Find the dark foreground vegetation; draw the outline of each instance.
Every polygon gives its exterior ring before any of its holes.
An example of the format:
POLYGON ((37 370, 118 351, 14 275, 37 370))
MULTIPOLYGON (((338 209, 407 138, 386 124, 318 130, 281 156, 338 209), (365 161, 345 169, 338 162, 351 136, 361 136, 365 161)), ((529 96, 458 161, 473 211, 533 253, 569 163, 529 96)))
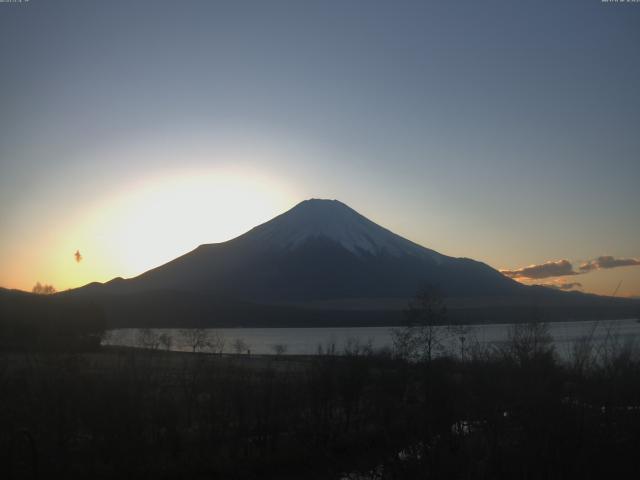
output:
POLYGON ((376 352, 354 340, 338 353, 333 346, 320 347, 316 356, 285 356, 286 345, 263 357, 223 354, 224 341, 201 337, 202 330, 193 329, 193 353, 169 352, 171 341, 148 330, 140 330, 140 349, 99 347, 105 323, 101 309, 91 304, 71 302, 64 297, 1 292, 0 306, 0 477, 11 479, 64 478, 255 479, 563 479, 640 478, 640 356, 633 345, 620 343, 613 334, 597 345, 589 338, 575 344, 572 357, 559 362, 545 323, 520 324, 512 329, 508 343, 488 349, 464 341, 464 327, 450 323, 442 298, 428 289, 413 300, 406 313, 406 327, 395 330, 393 350, 376 352), (443 334, 460 339, 460 350, 442 356, 443 334), (196 353, 205 344, 209 353, 196 353))
POLYGON ((416 478, 489 479, 640 478, 640 361, 633 349, 613 343, 596 357, 592 344, 576 345, 574 359, 560 365, 540 328, 534 327, 513 334, 511 343, 498 351, 468 351, 463 358, 424 358, 411 362, 353 344, 343 355, 319 355, 311 357, 216 355, 121 349, 79 353, 13 351, 0 354, 0 461, 4 478, 182 478, 411 479, 416 478))

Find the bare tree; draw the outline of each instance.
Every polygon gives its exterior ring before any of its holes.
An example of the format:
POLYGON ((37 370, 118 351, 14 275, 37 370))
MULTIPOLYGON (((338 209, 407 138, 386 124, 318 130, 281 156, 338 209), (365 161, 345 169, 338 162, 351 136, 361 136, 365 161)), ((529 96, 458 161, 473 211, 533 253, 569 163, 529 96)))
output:
POLYGON ((207 330, 200 328, 194 328, 192 329, 185 329, 181 330, 181 334, 185 341, 192 349, 193 353, 200 351, 206 347, 208 343, 208 334, 207 330))
POLYGON ((51 294, 56 293, 56 290, 52 285, 48 284, 42 284, 38 281, 35 286, 32 289, 32 293, 43 295, 47 295, 51 294))
POLYGON ((346 341, 344 346, 343 353, 346 356, 369 356, 373 354, 373 339, 369 338, 366 342, 363 342, 359 339, 355 337, 349 337, 346 341))
POLYGON ((233 347, 234 351, 238 354, 242 353, 248 349, 248 345, 247 344, 244 340, 240 338, 236 338, 233 343, 233 347))
POLYGON ((332 336, 326 343, 324 347, 323 347, 322 343, 318 343, 317 348, 317 355, 323 355, 332 356, 336 354, 336 339, 332 336))
POLYGON ((553 355, 554 351, 553 338, 551 335, 548 323, 535 320, 530 322, 516 324, 511 327, 508 332, 508 340, 506 353, 521 364, 533 359, 553 355))
POLYGON ((272 346, 272 349, 277 356, 281 356, 285 354, 288 350, 288 346, 285 344, 276 344, 272 346))
POLYGON ((453 349, 453 343, 457 343, 459 350, 460 359, 464 362, 466 355, 468 348, 474 349, 473 341, 476 340, 474 336, 470 336, 471 328, 467 325, 456 323, 449 323, 447 326, 447 334, 453 341, 451 345, 453 349))
POLYGON ((220 332, 214 331, 209 334, 208 339, 207 346, 210 352, 220 355, 223 353, 226 345, 226 340, 224 336, 220 332))
POLYGON ((166 351, 170 351, 171 349, 172 343, 172 339, 171 335, 165 332, 166 333, 162 333, 159 337, 159 343, 164 347, 166 351))
POLYGON ((138 346, 148 349, 153 350, 157 350, 161 344, 160 337, 157 333, 152 330, 148 328, 143 328, 138 331, 137 336, 136 342, 138 346))
POLYGON ((405 314, 407 321, 405 327, 392 330, 394 349, 399 357, 412 360, 424 360, 431 361, 436 353, 444 349, 443 340, 452 333, 444 327, 447 316, 443 297, 436 288, 429 286, 419 291, 409 304, 405 314))

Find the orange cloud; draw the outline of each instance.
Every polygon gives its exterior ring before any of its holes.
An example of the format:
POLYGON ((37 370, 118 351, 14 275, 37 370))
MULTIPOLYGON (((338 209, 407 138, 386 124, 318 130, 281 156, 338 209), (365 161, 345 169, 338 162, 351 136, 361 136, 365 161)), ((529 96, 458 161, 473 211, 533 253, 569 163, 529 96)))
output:
POLYGON ((542 264, 532 265, 518 269, 512 270, 501 270, 502 274, 511 278, 518 278, 539 279, 562 276, 577 275, 580 273, 573 270, 573 265, 569 260, 564 259, 560 260, 554 261, 549 261, 542 264))
POLYGON ((616 258, 612 256, 601 256, 594 260, 591 260, 580 265, 579 269, 583 274, 593 270, 608 269, 626 266, 640 266, 640 259, 630 258, 616 258))
POLYGON ((565 291, 577 289, 582 289, 582 284, 579 282, 566 282, 558 281, 553 283, 537 284, 537 285, 555 289, 557 290, 561 290, 565 291))

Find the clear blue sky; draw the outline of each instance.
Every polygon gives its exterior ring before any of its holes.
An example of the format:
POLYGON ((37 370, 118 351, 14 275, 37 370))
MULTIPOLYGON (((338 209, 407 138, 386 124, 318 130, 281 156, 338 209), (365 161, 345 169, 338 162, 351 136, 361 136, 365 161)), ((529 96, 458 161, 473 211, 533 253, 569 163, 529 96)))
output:
MULTIPOLYGON (((375 221, 419 243, 449 255, 474 257, 498 268, 514 268, 566 258, 577 265, 602 255, 640 258, 640 4, 611 4, 593 0, 571 1, 254 1, 32 0, 25 3, 0 3, 0 257, 2 286, 25 288, 40 280, 65 288, 118 275, 135 275, 204 242, 222 241, 308 197, 338 198, 375 221), (164 200, 200 189, 192 203, 178 203, 186 219, 175 229, 158 211, 164 200), (237 212, 218 195, 221 191, 248 199, 237 212), (192 183, 211 177, 217 197, 208 198, 206 182, 192 183), (75 265, 71 253, 82 250, 86 261, 75 265), (124 253, 130 240, 136 252, 124 253)), ((623 267, 579 276, 586 290, 610 293, 621 279, 625 294, 640 295, 640 267, 623 267)))

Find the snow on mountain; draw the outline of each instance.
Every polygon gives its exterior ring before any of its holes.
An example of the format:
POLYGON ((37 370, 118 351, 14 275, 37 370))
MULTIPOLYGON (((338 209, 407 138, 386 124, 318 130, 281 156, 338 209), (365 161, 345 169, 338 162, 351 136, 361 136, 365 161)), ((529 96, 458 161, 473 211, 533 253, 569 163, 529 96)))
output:
POLYGON ((300 203, 290 210, 268 222, 252 229, 243 236, 256 242, 289 250, 302 246, 307 241, 313 239, 330 239, 356 255, 368 254, 373 255, 385 254, 396 257, 405 256, 427 257, 439 265, 446 257, 403 238, 369 220, 338 200, 310 199, 300 203))
POLYGON ((339 201, 311 199, 300 203, 287 212, 227 242, 203 245, 171 261, 130 279, 118 278, 104 284, 94 283, 59 295, 89 298, 103 306, 115 325, 126 326, 145 324, 172 326, 185 324, 238 326, 331 325, 397 322, 398 316, 389 317, 384 306, 391 300, 401 306, 420 289, 433 284, 445 295, 460 302, 460 318, 469 322, 469 308, 477 308, 477 317, 483 321, 496 319, 487 315, 487 308, 494 306, 501 319, 524 318, 538 302, 557 302, 559 315, 578 317, 581 310, 593 315, 588 296, 557 292, 541 287, 528 287, 518 283, 485 264, 471 259, 445 256, 403 238, 367 219, 339 201))
POLYGON ((277 217, 227 242, 203 245, 190 252, 131 279, 90 286, 90 290, 122 294, 161 291, 189 292, 242 301, 267 304, 349 298, 408 298, 424 285, 437 285, 445 294, 453 296, 504 295, 517 290, 520 285, 485 264, 470 259, 445 256, 407 240, 374 223, 339 201, 314 199, 304 201, 277 217))

